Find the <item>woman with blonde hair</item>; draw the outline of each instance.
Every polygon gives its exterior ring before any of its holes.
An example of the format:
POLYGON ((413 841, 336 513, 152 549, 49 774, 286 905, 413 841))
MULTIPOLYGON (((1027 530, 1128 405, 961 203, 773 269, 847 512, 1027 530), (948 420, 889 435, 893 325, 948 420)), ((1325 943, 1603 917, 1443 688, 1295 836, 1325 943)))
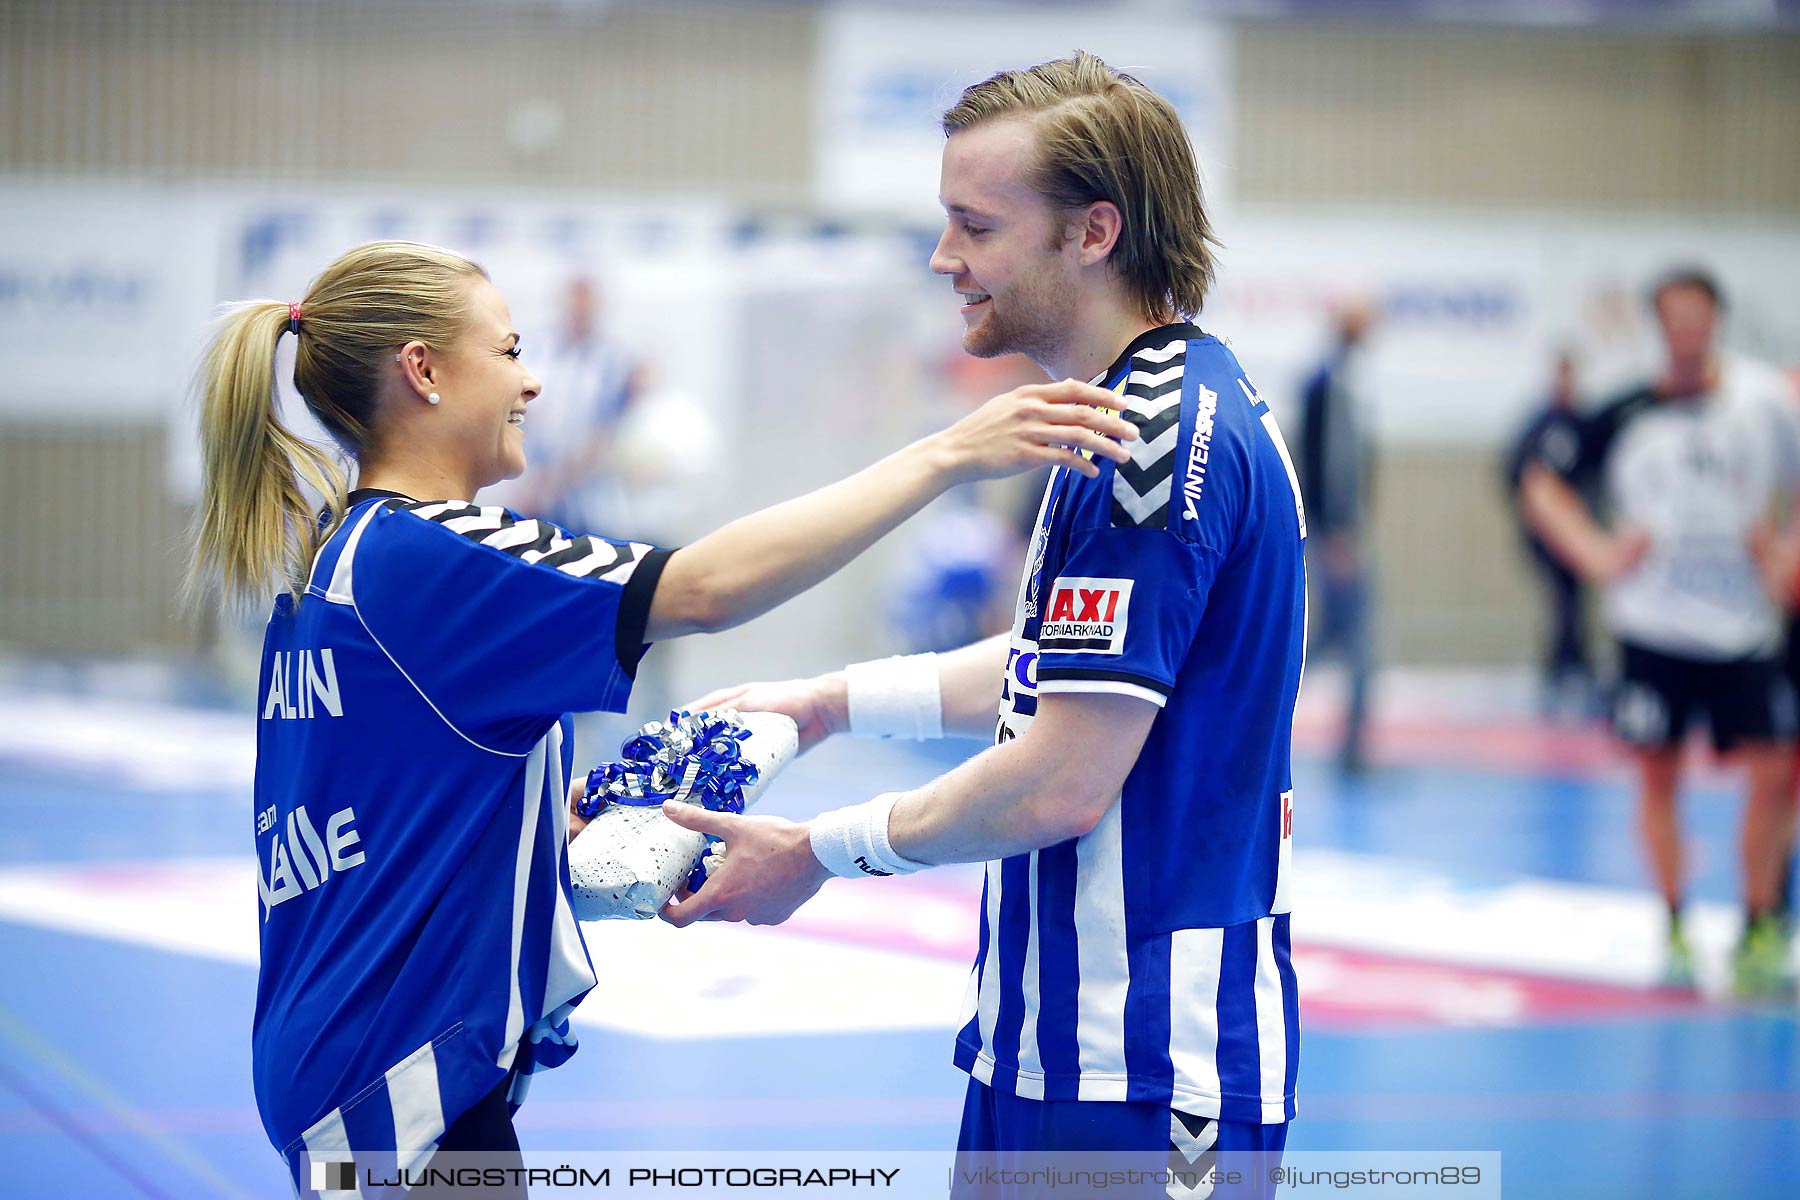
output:
POLYGON ((571 711, 623 709, 647 642, 739 625, 826 578, 950 485, 1056 463, 1092 476, 1095 455, 1120 461, 1136 430, 1111 412, 1112 394, 1072 381, 1019 388, 845 480, 739 520, 677 551, 566 530, 475 501, 478 490, 526 468, 520 431, 541 388, 523 361, 505 302, 479 265, 433 246, 387 241, 354 248, 317 276, 300 302, 250 301, 229 313, 210 347, 203 373, 204 494, 197 527, 194 582, 237 602, 272 603, 260 670, 255 794, 262 962, 253 1040, 255 1089, 265 1127, 303 1194, 344 1181, 341 1163, 412 1170, 436 1150, 519 1151, 510 1120, 532 1073, 561 1063, 575 1048, 568 1015, 597 979, 569 900, 571 711), (347 493, 334 457, 285 430, 275 408, 274 351, 285 334, 297 335, 294 381, 300 396, 356 466, 356 489, 347 493), (315 513, 308 491, 326 496, 326 513, 315 513))

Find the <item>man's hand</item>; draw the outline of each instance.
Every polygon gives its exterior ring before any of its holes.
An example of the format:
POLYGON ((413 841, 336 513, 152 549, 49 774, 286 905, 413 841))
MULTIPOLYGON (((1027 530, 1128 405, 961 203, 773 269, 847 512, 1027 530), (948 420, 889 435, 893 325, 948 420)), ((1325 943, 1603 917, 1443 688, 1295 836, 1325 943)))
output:
POLYGON ((1597 550, 1584 573, 1592 583, 1608 583, 1625 575, 1637 567, 1652 548, 1652 538, 1644 530, 1629 527, 1623 527, 1605 536, 1598 544, 1597 550))
POLYGON ((803 753, 828 736, 848 730, 847 686, 845 676, 841 671, 806 679, 749 683, 717 690, 683 706, 689 712, 714 711, 721 708, 733 708, 742 712, 763 711, 780 713, 795 720, 799 733, 799 752, 803 753))
POLYGON ((1791 520, 1787 530, 1779 531, 1764 517, 1753 524, 1748 537, 1749 550, 1757 565, 1765 591, 1781 611, 1793 611, 1796 607, 1795 584, 1800 572, 1800 520, 1791 520))
POLYGON ((684 828, 723 838, 726 852, 724 865, 709 876, 698 894, 673 898, 659 914, 671 924, 681 928, 699 920, 743 921, 755 925, 780 924, 817 892, 829 875, 813 853, 806 826, 772 816, 717 813, 686 802, 663 805, 664 816, 684 828))

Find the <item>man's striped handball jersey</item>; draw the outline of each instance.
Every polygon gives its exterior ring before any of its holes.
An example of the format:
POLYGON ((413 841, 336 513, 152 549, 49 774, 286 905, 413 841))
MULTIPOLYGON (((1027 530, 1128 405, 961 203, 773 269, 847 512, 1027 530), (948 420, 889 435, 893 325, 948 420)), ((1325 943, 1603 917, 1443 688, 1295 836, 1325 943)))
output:
POLYGON ((956 1048, 956 1064, 997 1089, 1044 1100, 1156 1101, 1181 1111, 1232 1122, 1277 1123, 1293 1118, 1299 1011, 1290 957, 1288 871, 1292 816, 1290 740, 1305 638, 1304 514, 1291 462, 1272 415, 1230 350, 1193 326, 1176 324, 1146 333, 1098 381, 1120 392, 1141 435, 1127 464, 1102 463, 1096 480, 1059 468, 1047 486, 1020 588, 997 730, 999 742, 1024 734, 1043 695, 1110 692, 1162 708, 1116 801, 1096 829, 1078 839, 988 864, 977 956, 956 1048))

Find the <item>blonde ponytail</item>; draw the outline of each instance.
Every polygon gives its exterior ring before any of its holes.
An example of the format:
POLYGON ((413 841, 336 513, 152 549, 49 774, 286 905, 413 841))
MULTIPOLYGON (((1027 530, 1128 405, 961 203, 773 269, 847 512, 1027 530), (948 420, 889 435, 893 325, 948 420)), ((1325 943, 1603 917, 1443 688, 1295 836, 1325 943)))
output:
POLYGON ((270 299, 242 303, 227 314, 206 355, 201 376, 201 433, 204 484, 196 526, 194 555, 186 590, 190 602, 215 583, 228 607, 256 607, 281 588, 298 597, 319 541, 317 518, 306 487, 323 496, 335 517, 343 511, 345 485, 343 472, 329 454, 286 429, 277 416, 274 365, 276 343, 289 324, 289 306, 270 299))
MULTIPOLYGON (((346 483, 343 470, 330 452, 297 436, 281 424, 276 409, 274 349, 293 318, 287 303, 261 299, 236 306, 223 319, 200 369, 203 493, 195 524, 193 560, 184 592, 190 604, 216 585, 228 606, 258 607, 282 589, 299 601, 323 535, 312 496, 322 496, 329 513, 328 528, 343 517, 346 483)), ((318 276, 301 302, 294 382, 304 402, 347 455, 359 459, 377 433, 377 406, 383 369, 398 346, 415 339, 439 349, 454 343, 468 317, 468 282, 487 275, 479 266, 451 252, 411 242, 381 242, 355 247, 318 276)))

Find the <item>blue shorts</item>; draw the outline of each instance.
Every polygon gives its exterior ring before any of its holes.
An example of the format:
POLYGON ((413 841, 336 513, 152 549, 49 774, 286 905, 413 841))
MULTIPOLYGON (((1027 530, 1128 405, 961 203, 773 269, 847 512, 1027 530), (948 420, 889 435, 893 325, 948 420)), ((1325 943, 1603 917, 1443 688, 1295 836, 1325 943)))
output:
MULTIPOLYGON (((1037 1101, 995 1089, 970 1078, 958 1141, 958 1167, 951 1194, 960 1200, 1036 1197, 1048 1194, 1042 1184, 998 1182, 986 1165, 1024 1173, 1039 1169, 1115 1169, 1127 1166, 1203 1175, 1217 1168, 1237 1172, 1242 1180, 1234 1185, 1221 1180, 1210 1193, 1214 1200, 1268 1200, 1276 1191, 1268 1172, 1280 1165, 1289 1125, 1220 1122, 1143 1102, 1037 1101), (1232 1156, 1224 1165, 1215 1160, 1220 1151, 1232 1156), (1090 1160, 1076 1152, 1107 1152, 1090 1160), (1061 1152, 1043 1159, 1039 1152, 1061 1152)), ((1107 1196, 1142 1198, 1189 1195, 1185 1184, 1145 1184, 1142 1189, 1109 1185, 1107 1196)))

